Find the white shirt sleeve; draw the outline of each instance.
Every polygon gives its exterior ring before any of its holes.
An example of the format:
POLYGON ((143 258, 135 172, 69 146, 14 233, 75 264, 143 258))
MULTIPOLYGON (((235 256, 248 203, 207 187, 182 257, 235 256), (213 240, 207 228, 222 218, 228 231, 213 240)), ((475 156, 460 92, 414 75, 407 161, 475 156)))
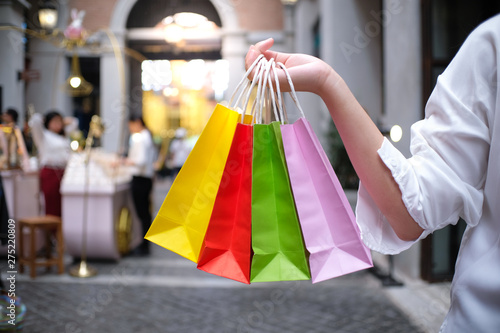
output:
POLYGON ((38 149, 41 149, 42 144, 43 146, 44 138, 43 132, 44 130, 43 117, 40 113, 35 113, 30 119, 28 124, 29 124, 32 133, 33 139, 38 149))
POLYGON ((489 123, 494 117, 496 98, 496 76, 495 53, 491 42, 487 41, 488 36, 476 31, 465 43, 450 65, 440 77, 426 107, 426 118, 414 124, 411 130, 412 139, 410 149, 413 157, 406 159, 386 138, 378 152, 381 159, 390 170, 402 193, 402 199, 409 213, 424 230, 420 238, 412 242, 401 241, 396 235, 385 218, 378 209, 361 183, 358 195, 357 220, 361 230, 363 240, 371 249, 388 254, 398 253, 408 248, 415 242, 425 237, 430 233, 447 225, 456 223, 461 216, 471 227, 477 225, 482 214, 483 198, 483 190, 488 162, 491 136, 489 123))

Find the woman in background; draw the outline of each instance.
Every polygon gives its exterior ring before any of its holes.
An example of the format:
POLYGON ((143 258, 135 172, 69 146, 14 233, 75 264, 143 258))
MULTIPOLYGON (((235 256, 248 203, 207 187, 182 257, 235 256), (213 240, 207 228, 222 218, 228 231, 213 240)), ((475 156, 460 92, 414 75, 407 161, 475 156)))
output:
MULTIPOLYGON (((141 115, 131 115, 129 119, 129 128, 130 132, 129 149, 128 157, 125 163, 132 167, 132 181, 131 186, 132 196, 136 212, 141 222, 144 237, 151 224, 152 217, 151 212, 151 195, 153 183, 154 168, 153 165, 155 161, 155 149, 150 131, 147 128, 141 115)), ((142 242, 135 251, 137 255, 148 255, 150 251, 149 248, 149 242, 143 239, 142 242)))
POLYGON ((55 111, 49 111, 43 118, 41 114, 34 114, 28 123, 31 128, 34 141, 38 149, 39 164, 41 168, 40 173, 40 186, 44 195, 45 205, 45 214, 50 215, 61 216, 61 200, 60 187, 65 168, 71 153, 69 138, 65 134, 76 130, 78 126, 78 122, 75 118, 69 117, 63 118, 59 112, 55 111))

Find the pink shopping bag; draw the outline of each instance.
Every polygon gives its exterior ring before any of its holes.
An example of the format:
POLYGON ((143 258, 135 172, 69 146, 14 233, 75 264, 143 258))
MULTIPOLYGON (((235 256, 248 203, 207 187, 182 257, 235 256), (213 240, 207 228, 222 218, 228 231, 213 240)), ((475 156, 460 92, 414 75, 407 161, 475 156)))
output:
POLYGON ((312 283, 318 282, 368 268, 373 267, 370 251, 361 240, 359 228, 356 224, 354 214, 337 177, 322 147, 309 122, 305 119, 290 81, 292 89, 291 94, 303 116, 293 124, 281 125, 281 129, 286 160, 292 189, 307 250, 310 252, 309 262, 311 271, 312 283))

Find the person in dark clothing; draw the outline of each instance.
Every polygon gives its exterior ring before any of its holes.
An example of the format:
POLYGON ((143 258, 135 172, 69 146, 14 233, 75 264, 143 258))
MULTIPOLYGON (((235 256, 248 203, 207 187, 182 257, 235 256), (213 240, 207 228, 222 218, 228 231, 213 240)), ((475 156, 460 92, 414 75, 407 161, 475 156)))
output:
MULTIPOLYGON (((129 152, 125 163, 133 168, 133 176, 131 186, 132 196, 136 212, 141 222, 144 237, 152 222, 151 207, 151 195, 153 183, 154 168, 153 166, 155 159, 155 149, 150 131, 147 128, 141 116, 133 115, 129 119, 129 129, 131 133, 129 143, 129 152)), ((149 241, 143 239, 143 241, 135 251, 137 255, 149 255, 149 241)))

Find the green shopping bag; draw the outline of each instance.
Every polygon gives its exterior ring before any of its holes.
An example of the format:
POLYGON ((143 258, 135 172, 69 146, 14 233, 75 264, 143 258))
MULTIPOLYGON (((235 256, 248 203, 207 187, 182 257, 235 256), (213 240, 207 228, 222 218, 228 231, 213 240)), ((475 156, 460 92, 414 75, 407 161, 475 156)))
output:
POLYGON ((254 135, 252 180, 252 247, 254 254, 251 266, 251 282, 302 280, 307 280, 311 278, 304 244, 288 176, 281 135, 279 122, 274 122, 270 124, 254 124, 254 135))

